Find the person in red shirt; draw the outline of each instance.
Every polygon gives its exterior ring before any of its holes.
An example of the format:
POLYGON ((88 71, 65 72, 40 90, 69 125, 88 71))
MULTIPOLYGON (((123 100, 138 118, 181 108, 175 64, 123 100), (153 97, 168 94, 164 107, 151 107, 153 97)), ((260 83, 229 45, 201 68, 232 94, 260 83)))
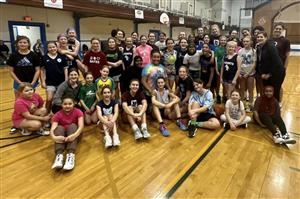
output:
POLYGON ((47 109, 43 107, 44 102, 40 95, 34 93, 34 89, 30 83, 20 83, 18 91, 20 95, 17 99, 14 105, 14 111, 12 117, 14 127, 22 129, 21 133, 24 135, 30 135, 32 131, 36 131, 38 134, 45 135, 49 135, 49 132, 44 130, 43 127, 44 123, 49 121, 52 115, 47 115, 47 109))
POLYGON ((91 40, 91 49, 84 57, 83 64, 87 66, 88 70, 93 74, 94 79, 96 79, 100 77, 100 71, 103 67, 103 66, 108 64, 107 61, 106 55, 100 50, 100 40, 97 38, 93 37, 91 40))
POLYGON ((52 138, 55 142, 55 149, 56 157, 51 169, 58 169, 62 168, 65 170, 72 170, 75 165, 75 152, 77 145, 79 139, 78 139, 84 127, 84 119, 82 111, 79 109, 74 107, 75 105, 74 99, 69 96, 64 96, 62 100, 62 109, 53 116, 52 120, 52 124, 50 132, 52 138), (64 152, 65 149, 67 152, 65 164, 63 166, 64 152))

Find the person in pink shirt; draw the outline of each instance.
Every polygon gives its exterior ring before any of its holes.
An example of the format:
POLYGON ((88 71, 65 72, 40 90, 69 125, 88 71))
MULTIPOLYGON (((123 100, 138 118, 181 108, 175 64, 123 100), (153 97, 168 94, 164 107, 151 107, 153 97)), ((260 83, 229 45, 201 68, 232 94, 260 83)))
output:
POLYGON ((52 138, 55 142, 55 151, 56 157, 51 169, 58 169, 62 168, 65 170, 72 170, 75 165, 75 152, 80 135, 84 127, 84 119, 82 111, 79 109, 74 107, 75 103, 73 98, 69 96, 64 96, 62 100, 62 109, 53 116, 52 120, 52 124, 50 132, 52 138), (65 164, 63 166, 64 152, 65 149, 67 152, 65 164))
POLYGON ((147 41, 147 37, 145 35, 141 35, 140 40, 140 44, 136 49, 136 55, 138 55, 142 57, 143 61, 143 67, 146 66, 146 65, 151 63, 151 52, 153 48, 147 44, 146 45, 147 41))
POLYGON ((43 107, 44 102, 40 95, 34 92, 34 90, 31 84, 22 82, 19 86, 18 91, 20 96, 17 99, 14 105, 14 111, 12 117, 13 125, 17 128, 23 129, 21 130, 22 135, 30 135, 32 131, 36 131, 39 135, 49 135, 49 132, 43 129, 44 124, 50 120, 51 115, 47 115, 47 109, 43 107))

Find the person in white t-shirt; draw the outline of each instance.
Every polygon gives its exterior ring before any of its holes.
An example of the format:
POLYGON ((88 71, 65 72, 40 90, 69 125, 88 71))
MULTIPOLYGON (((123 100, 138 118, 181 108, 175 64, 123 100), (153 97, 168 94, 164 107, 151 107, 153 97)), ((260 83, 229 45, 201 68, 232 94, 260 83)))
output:
POLYGON ((227 100, 225 106, 225 113, 221 115, 220 119, 224 122, 224 128, 227 129, 236 130, 236 128, 240 126, 246 128, 247 128, 248 124, 251 120, 252 119, 248 116, 246 116, 244 105, 242 101, 241 100, 239 92, 236 90, 234 90, 231 92, 230 99, 227 100))

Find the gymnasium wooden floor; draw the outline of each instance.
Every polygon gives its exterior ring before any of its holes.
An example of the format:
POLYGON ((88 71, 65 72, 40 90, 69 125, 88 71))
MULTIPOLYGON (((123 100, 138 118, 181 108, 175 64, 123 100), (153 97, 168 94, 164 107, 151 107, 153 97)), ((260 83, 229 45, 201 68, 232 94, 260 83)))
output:
MULTIPOLYGON (((168 122, 168 127, 172 134, 169 138, 162 137, 157 129, 157 122, 149 121, 150 131, 152 138, 148 141, 135 141, 128 125, 121 124, 119 131, 122 145, 117 149, 106 150, 103 146, 102 137, 98 128, 94 126, 86 127, 77 152, 75 169, 71 172, 55 171, 50 169, 54 157, 53 142, 50 137, 37 137, 33 136, 12 138, 19 135, 9 135, 8 131, 11 126, 11 116, 14 99, 11 87, 12 81, 6 68, 1 68, 0 91, 0 123, 1 161, 0 166, 1 172, 1 198, 122 198, 217 198, 286 198, 295 199, 300 198, 300 74, 299 67, 300 57, 291 57, 287 75, 284 85, 283 116, 288 129, 297 141, 297 145, 274 145, 269 132, 251 123, 248 129, 240 129, 234 132, 221 129, 214 132, 200 129, 194 139, 187 138, 185 133, 179 131, 174 123, 168 122)), ((38 89, 39 93, 45 96, 44 90, 38 89)))

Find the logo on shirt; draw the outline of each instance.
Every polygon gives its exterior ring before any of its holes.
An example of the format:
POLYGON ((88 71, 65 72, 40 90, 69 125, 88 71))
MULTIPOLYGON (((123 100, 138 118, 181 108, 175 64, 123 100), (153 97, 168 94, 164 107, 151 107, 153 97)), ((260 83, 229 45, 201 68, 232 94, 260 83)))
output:
POLYGON ((57 61, 59 63, 63 62, 62 61, 61 58, 58 58, 57 61))
POLYGON ((90 61, 88 62, 96 64, 100 64, 100 57, 96 57, 92 56, 90 57, 90 61))
POLYGON ((91 97, 91 96, 95 96, 95 92, 91 91, 88 91, 86 94, 86 96, 91 97))
POLYGON ((103 114, 106 115, 111 115, 112 113, 113 107, 109 107, 111 108, 103 108, 103 114))
POLYGON ((25 67, 28 66, 32 66, 33 65, 27 57, 24 57, 24 58, 20 60, 17 64, 17 66, 25 67))

